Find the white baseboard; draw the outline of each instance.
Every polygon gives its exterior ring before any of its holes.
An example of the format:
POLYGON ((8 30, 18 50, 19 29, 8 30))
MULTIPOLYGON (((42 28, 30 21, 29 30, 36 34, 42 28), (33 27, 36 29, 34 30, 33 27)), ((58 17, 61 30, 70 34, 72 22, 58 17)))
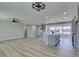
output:
POLYGON ((0 41, 11 40, 13 39, 24 38, 24 36, 17 36, 19 37, 14 37, 10 38, 0 39, 0 41))

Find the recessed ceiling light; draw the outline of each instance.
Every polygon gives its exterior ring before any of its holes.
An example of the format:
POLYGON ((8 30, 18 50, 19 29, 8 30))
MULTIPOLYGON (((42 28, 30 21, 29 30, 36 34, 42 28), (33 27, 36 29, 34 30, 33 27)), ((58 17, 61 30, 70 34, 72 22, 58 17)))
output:
POLYGON ((47 18, 48 18, 48 16, 44 17, 47 18))
POLYGON ((67 14, 67 12, 64 12, 64 14, 67 14))
POLYGON ((23 27, 26 28, 26 26, 23 27))
POLYGON ((24 22, 19 22, 22 23, 24 22))
POLYGON ((14 22, 13 24, 15 24, 14 22))

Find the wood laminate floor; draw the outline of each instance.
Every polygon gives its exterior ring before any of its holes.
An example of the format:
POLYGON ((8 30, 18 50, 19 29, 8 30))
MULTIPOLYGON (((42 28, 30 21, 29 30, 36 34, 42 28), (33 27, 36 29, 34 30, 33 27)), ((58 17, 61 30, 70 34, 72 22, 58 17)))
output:
POLYGON ((3 57, 74 57, 78 56, 76 51, 74 51, 76 50, 72 48, 68 48, 66 47, 67 48, 60 46, 56 46, 58 47, 53 46, 45 45, 40 38, 27 38, 29 39, 24 38, 22 39, 15 39, 11 40, 3 41, 0 42, 0 56, 3 57))

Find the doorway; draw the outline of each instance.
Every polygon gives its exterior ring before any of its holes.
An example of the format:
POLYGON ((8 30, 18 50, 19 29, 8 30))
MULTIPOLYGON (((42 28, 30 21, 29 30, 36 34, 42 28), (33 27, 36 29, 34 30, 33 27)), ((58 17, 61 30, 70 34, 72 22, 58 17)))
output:
POLYGON ((27 38, 27 28, 25 26, 24 30, 25 28, 24 34, 24 38, 27 38))

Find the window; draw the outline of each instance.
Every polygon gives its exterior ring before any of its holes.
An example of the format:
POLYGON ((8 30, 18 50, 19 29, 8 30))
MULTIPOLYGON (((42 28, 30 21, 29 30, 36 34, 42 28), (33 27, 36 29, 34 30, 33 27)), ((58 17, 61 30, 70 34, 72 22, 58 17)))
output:
POLYGON ((52 34, 51 30, 52 31, 55 31, 55 27, 50 27, 50 34, 52 34))
POLYGON ((71 26, 63 26, 63 34, 71 34, 71 26))
POLYGON ((62 27, 56 27, 56 31, 60 34, 62 34, 62 27))
POLYGON ((50 34, 52 34, 51 30, 52 32, 53 30, 55 34, 56 33, 62 34, 62 27, 50 27, 50 34))

